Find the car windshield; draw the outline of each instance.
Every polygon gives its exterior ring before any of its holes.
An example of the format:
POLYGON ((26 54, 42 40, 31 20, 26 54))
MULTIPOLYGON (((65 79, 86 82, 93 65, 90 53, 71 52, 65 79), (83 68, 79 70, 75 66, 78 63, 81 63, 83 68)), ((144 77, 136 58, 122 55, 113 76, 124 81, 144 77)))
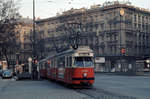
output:
POLYGON ((83 67, 88 67, 93 66, 93 62, 91 57, 75 57, 74 66, 83 67))
POLYGON ((5 70, 2 72, 7 73, 11 73, 11 71, 9 70, 5 70))

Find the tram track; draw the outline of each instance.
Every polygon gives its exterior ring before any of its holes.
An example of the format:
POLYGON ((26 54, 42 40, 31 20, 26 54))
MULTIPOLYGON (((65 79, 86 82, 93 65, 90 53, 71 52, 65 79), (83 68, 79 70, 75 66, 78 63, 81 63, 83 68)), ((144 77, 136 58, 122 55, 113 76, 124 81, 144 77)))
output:
POLYGON ((105 89, 99 89, 92 87, 94 88, 92 88, 88 89, 90 88, 84 89, 74 89, 74 91, 76 91, 78 93, 83 94, 87 96, 89 96, 84 99, 138 99, 135 97, 122 95, 118 93, 109 92, 104 90, 105 89))

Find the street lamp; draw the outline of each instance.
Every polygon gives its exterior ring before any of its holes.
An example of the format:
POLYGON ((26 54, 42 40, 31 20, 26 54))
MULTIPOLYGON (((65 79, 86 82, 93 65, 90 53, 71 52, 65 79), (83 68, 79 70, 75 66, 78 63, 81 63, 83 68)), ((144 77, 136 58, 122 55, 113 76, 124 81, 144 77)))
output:
POLYGON ((20 53, 16 53, 16 64, 19 65, 19 57, 20 53))
MULTIPOLYGON (((33 51, 32 49, 33 53, 33 61, 37 60, 37 56, 36 47, 37 45, 36 40, 35 36, 36 38, 35 24, 35 0, 33 0, 33 51)), ((37 65, 34 61, 33 63, 32 66, 32 72, 31 70, 28 72, 31 72, 33 80, 34 79, 35 79, 37 75, 36 76, 37 70, 37 65)), ((29 58, 29 60, 30 60, 30 59, 29 58)))
POLYGON ((20 59, 19 58, 20 53, 18 53, 20 52, 16 53, 16 66, 13 66, 13 74, 15 71, 17 67, 18 69, 20 59))
POLYGON ((119 47, 120 45, 119 51, 120 49, 120 62, 118 66, 122 71, 121 67, 122 69, 121 62, 121 56, 122 52, 121 49, 122 51, 121 45, 122 41, 121 43, 121 27, 122 23, 121 25, 122 21, 121 23, 122 19, 122 15, 123 17, 125 13, 123 8, 121 8, 120 11, 120 43, 119 47))
POLYGON ((33 0, 33 57, 36 57, 36 43, 35 34, 36 36, 35 31, 35 0, 33 0))

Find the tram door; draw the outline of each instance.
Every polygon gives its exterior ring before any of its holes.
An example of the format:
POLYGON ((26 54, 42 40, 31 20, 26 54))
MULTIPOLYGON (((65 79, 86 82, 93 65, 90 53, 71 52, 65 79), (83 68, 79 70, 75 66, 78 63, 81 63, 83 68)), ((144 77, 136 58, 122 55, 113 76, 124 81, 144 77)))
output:
POLYGON ((73 68, 72 70, 72 59, 73 61, 72 56, 66 56, 66 80, 69 81, 71 80, 73 68))

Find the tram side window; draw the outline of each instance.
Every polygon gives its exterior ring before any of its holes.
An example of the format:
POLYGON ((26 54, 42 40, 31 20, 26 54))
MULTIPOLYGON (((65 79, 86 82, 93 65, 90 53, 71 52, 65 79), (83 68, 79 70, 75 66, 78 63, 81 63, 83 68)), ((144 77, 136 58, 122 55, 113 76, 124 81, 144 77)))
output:
POLYGON ((64 57, 59 57, 57 60, 58 66, 61 67, 65 67, 65 57, 63 56, 64 57))
POLYGON ((39 65, 39 69, 42 69, 42 66, 40 62, 39 65))
POLYGON ((52 63, 50 61, 49 67, 51 67, 52 63))
POLYGON ((45 69, 45 63, 42 64, 42 69, 45 69))
POLYGON ((54 60, 52 60, 51 67, 54 67, 54 60))
POLYGON ((52 67, 56 67, 56 63, 57 63, 56 59, 53 59, 51 65, 52 63, 52 67))
POLYGON ((72 66, 72 57, 70 55, 67 60, 68 60, 67 64, 68 62, 67 66, 70 67, 72 66))
POLYGON ((65 56, 65 67, 68 67, 68 58, 69 57, 65 56))
POLYGON ((66 60, 66 66, 69 67, 68 65, 69 63, 69 59, 67 55, 66 60))
POLYGON ((62 59, 62 67, 65 67, 65 56, 63 56, 62 59))
POLYGON ((54 59, 54 67, 57 67, 57 59, 54 59))
POLYGON ((45 69, 47 69, 49 64, 45 63, 45 69))
POLYGON ((60 57, 56 59, 58 60, 57 61, 58 67, 61 67, 61 61, 60 57))

